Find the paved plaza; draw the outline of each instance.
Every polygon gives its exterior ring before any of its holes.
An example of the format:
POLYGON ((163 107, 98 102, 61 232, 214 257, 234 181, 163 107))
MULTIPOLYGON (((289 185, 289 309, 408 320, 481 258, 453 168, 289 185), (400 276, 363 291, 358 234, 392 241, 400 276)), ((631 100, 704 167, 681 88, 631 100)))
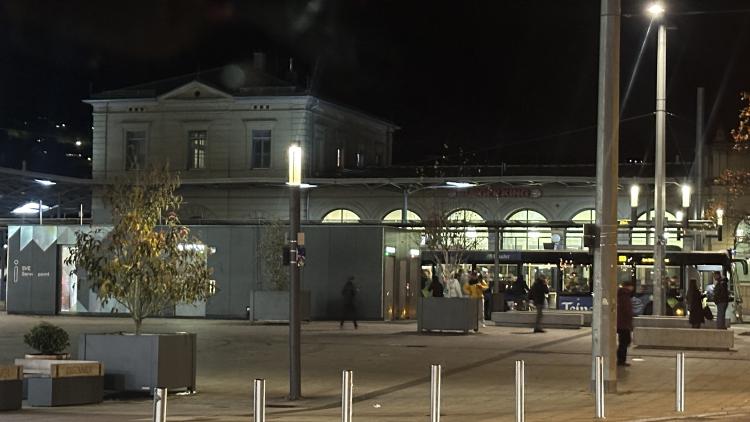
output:
MULTIPOLYGON (((349 325, 342 329, 335 322, 316 322, 303 325, 303 400, 291 403, 283 398, 288 390, 286 325, 252 325, 244 321, 173 319, 156 319, 145 322, 145 332, 193 331, 198 335, 198 393, 191 396, 169 396, 168 411, 170 421, 252 421, 252 379, 267 378, 268 421, 340 421, 340 382, 342 369, 353 369, 355 386, 354 421, 421 421, 429 419, 429 364, 443 364, 442 421, 512 421, 514 413, 514 360, 526 360, 527 421, 580 421, 593 419, 593 397, 589 391, 590 351, 590 329, 550 330, 543 334, 532 334, 526 329, 488 326, 479 333, 467 335, 445 334, 417 335, 415 322, 362 322, 358 331, 349 325)), ((688 351, 686 367, 686 415, 674 414, 674 351, 631 349, 632 366, 619 371, 619 393, 606 395, 607 420, 620 421, 750 421, 750 336, 738 335, 750 330, 750 325, 733 327, 737 334, 734 351, 723 352, 688 351)), ((25 408, 21 411, 0 414, 0 421, 150 421, 152 403, 147 397, 116 397, 98 405, 45 408, 25 408)), ((77 317, 31 317, 0 314, 0 362, 6 363, 28 352, 21 339, 24 332, 43 319, 64 327, 70 334, 74 354, 79 333, 131 331, 131 320, 123 318, 77 317)))

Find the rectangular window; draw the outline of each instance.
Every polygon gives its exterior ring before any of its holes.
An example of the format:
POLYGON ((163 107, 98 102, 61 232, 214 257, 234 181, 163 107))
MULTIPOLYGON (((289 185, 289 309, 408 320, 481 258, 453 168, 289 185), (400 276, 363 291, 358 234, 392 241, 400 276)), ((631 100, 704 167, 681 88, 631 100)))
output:
POLYGON ((252 130, 252 140, 251 163, 252 168, 270 168, 271 158, 270 152, 271 146, 271 130, 252 130))
POLYGON ((142 169, 145 165, 146 157, 146 131, 127 131, 125 138, 125 151, 126 155, 125 160, 125 166, 126 170, 142 169))
POLYGON ((207 138, 207 132, 204 130, 198 130, 196 131, 189 131, 188 135, 189 153, 188 169, 205 169, 206 140, 207 138))

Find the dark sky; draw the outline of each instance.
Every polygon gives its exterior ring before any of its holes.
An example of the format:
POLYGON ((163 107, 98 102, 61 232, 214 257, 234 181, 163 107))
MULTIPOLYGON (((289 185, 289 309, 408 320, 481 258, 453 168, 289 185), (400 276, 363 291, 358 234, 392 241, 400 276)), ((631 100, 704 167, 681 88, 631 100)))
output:
MULTIPOLYGON (((248 60, 254 51, 266 51, 272 66, 282 67, 291 56, 319 95, 351 105, 390 120, 403 128, 396 136, 395 158, 398 162, 428 164, 447 151, 448 161, 482 164, 513 163, 590 163, 594 162, 598 52, 599 2, 594 0, 390 1, 378 0, 242 1, 238 0, 110 1, 6 0, 0 3, 0 120, 7 127, 37 116, 63 121, 83 132, 90 126, 90 109, 80 102, 91 90, 101 91, 248 60), (459 147, 467 153, 459 158, 459 147)), ((668 0, 668 24, 668 158, 693 159, 696 86, 706 86, 707 119, 711 115, 709 138, 719 127, 728 131, 736 121, 740 91, 750 89, 750 3, 746 0, 668 0)), ((624 109, 621 142, 621 161, 652 157, 655 78, 655 30, 651 31, 624 109)), ((623 98, 650 21, 643 13, 647 2, 623 0, 621 74, 623 98)))

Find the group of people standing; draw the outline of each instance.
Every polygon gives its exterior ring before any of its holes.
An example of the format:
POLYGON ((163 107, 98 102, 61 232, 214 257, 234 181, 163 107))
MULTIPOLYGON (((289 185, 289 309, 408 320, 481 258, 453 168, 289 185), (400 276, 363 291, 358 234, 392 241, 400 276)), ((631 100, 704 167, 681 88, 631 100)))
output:
MULTIPOLYGON (((708 285, 705 292, 701 292, 696 279, 689 279, 686 298, 689 316, 689 322, 692 328, 700 328, 704 321, 714 319, 704 299, 714 302, 717 310, 716 329, 726 329, 726 313, 730 299, 728 280, 717 270, 713 275, 712 284, 708 285)), ((630 366, 627 362, 627 350, 632 340, 633 320, 634 314, 631 298, 634 291, 634 282, 625 280, 617 291, 617 330, 618 338, 617 361, 618 366, 630 366)))
POLYGON ((437 297, 456 298, 467 297, 480 299, 481 303, 478 312, 479 323, 484 327, 485 325, 485 292, 489 291, 490 285, 488 279, 488 272, 484 269, 481 271, 467 271, 460 269, 456 272, 452 272, 446 277, 441 278, 436 274, 432 275, 431 280, 428 285, 427 280, 430 280, 430 274, 428 270, 423 270, 422 283, 422 287, 423 293, 427 296, 437 297))

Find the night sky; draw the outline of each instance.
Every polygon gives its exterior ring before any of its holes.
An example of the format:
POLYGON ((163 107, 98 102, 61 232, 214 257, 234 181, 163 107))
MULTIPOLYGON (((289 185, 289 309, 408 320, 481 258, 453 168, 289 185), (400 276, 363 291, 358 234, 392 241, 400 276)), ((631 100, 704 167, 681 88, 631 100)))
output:
MULTIPOLYGON (((0 124, 6 128, 52 131, 55 123, 66 122, 67 141, 90 135, 90 108, 79 101, 96 92, 250 60, 254 51, 267 52, 270 69, 281 73, 291 56, 298 71, 316 94, 390 120, 403 128, 395 136, 395 159, 397 163, 425 165, 436 162, 476 164, 521 163, 594 163, 598 56, 599 2, 594 0, 394 1, 359 0, 261 1, 68 1, 6 0, 0 3, 0 124)), ((750 90, 750 3, 746 0, 667 1, 668 14, 668 159, 692 160, 695 135, 695 87, 705 86, 709 140, 720 129, 727 133, 736 123, 740 90, 750 90)), ((623 1, 621 66, 622 96, 631 91, 624 108, 621 136, 621 161, 651 159, 653 153, 656 27, 651 30, 632 86, 629 82, 651 19, 643 14, 646 1, 623 1)), ((5 144, 1 155, 12 162, 14 152, 5 144)))

